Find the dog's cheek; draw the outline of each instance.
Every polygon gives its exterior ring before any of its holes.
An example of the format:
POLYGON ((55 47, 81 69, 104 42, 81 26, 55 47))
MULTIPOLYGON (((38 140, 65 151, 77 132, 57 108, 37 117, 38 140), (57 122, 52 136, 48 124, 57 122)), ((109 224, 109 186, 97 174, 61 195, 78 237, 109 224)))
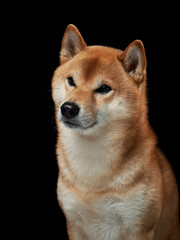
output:
POLYGON ((98 122, 102 123, 103 125, 103 123, 108 121, 109 120, 109 116, 108 107, 107 106, 103 106, 97 110, 97 118, 98 122))
POLYGON ((114 99, 109 106, 110 117, 114 120, 127 120, 131 118, 132 116, 132 110, 131 106, 128 101, 124 98, 123 97, 119 97, 119 98, 114 99))

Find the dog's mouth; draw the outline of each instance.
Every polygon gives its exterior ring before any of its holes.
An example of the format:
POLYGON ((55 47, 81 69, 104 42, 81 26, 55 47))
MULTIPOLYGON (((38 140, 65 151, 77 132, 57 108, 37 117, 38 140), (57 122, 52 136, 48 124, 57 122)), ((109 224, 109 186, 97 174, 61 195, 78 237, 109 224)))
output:
POLYGON ((87 126, 83 126, 83 125, 77 122, 78 123, 73 123, 72 121, 66 120, 64 121, 63 122, 66 127, 77 129, 88 129, 94 127, 97 123, 97 121, 94 122, 94 123, 87 126))
POLYGON ((59 108, 58 115, 58 120, 62 122, 63 122, 64 126, 68 128, 80 130, 83 130, 92 128, 97 125, 98 121, 97 122, 97 117, 95 114, 95 116, 91 114, 91 116, 89 116, 90 114, 83 115, 79 116, 72 117, 64 116, 62 113, 61 108, 59 108))

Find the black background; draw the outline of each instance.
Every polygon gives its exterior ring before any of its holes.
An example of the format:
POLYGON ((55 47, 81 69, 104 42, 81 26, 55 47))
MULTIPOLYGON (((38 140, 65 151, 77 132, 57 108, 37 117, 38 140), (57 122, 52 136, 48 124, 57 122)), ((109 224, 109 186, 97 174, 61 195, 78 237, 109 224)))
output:
POLYGON ((178 5, 149 5, 143 6, 129 3, 125 6, 121 4, 113 5, 105 3, 101 6, 88 2, 87 5, 60 4, 36 6, 26 3, 26 5, 17 4, 6 6, 3 22, 3 28, 5 32, 2 39, 6 41, 2 46, 5 51, 5 62, 7 60, 1 93, 2 98, 1 105, 3 116, 3 133, 2 137, 4 162, 8 163, 8 169, 6 175, 8 201, 8 215, 7 222, 9 227, 7 232, 19 238, 26 239, 30 236, 39 236, 41 240, 45 237, 53 239, 67 239, 64 217, 58 205, 56 194, 56 185, 58 172, 55 153, 56 135, 56 129, 54 115, 54 107, 51 95, 51 80, 54 70, 59 64, 59 54, 62 37, 66 27, 70 22, 77 26, 88 45, 105 45, 123 49, 131 42, 136 39, 141 39, 145 46, 148 64, 147 72, 148 78, 149 119, 159 139, 159 145, 168 158, 174 170, 179 185, 180 184, 179 155, 179 53, 179 18, 176 11, 178 5))

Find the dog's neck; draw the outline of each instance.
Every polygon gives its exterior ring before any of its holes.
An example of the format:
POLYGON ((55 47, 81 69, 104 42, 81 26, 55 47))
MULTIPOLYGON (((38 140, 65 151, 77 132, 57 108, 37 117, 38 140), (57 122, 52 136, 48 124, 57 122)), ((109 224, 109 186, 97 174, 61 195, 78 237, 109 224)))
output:
MULTIPOLYGON (((78 184, 82 191, 90 187, 92 191, 92 189, 103 189, 103 187, 107 185, 106 180, 108 183, 110 178, 111 180, 119 168, 119 174, 123 174, 123 168, 126 167, 126 160, 133 162, 131 158, 136 153, 140 154, 141 158, 146 156, 147 151, 151 151, 151 148, 154 147, 155 143, 154 139, 148 138, 149 134, 147 132, 152 130, 150 128, 143 131, 143 126, 141 126, 141 130, 137 129, 133 130, 131 129, 124 131, 116 126, 116 129, 113 125, 108 127, 111 128, 104 132, 100 132, 99 135, 91 135, 87 136, 80 133, 71 129, 68 129, 62 125, 61 128, 61 135, 59 139, 61 145, 60 162, 61 170, 66 172, 64 176, 68 182, 74 182, 75 177, 78 184), (142 140, 146 131, 147 134, 146 141, 142 140), (139 153, 138 149, 144 149, 144 152, 139 153), (144 148, 141 146, 144 145, 144 148)), ((125 177, 123 177, 123 181, 126 182, 125 177)))

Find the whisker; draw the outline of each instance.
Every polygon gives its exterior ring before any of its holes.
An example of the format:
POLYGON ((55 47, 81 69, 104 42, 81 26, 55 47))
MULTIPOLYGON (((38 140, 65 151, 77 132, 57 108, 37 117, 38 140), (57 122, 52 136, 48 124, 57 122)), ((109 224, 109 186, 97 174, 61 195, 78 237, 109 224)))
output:
POLYGON ((106 120, 105 121, 108 125, 108 126, 112 128, 111 124, 106 120))
POLYGON ((57 99, 55 99, 55 103, 59 105, 61 104, 61 101, 57 99))

